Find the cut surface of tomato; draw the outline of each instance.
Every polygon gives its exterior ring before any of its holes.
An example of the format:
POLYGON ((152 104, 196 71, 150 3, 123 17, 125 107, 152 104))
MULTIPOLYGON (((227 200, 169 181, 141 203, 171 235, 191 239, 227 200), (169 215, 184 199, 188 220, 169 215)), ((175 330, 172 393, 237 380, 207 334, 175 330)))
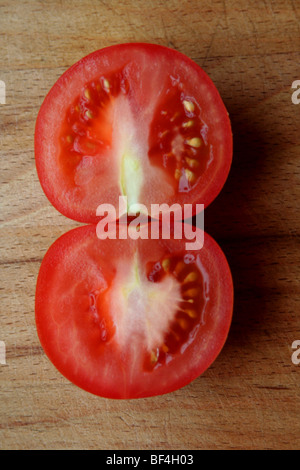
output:
POLYGON ((72 382, 91 393, 108 398, 138 398, 164 394, 185 386, 205 371, 217 357, 225 342, 230 326, 233 303, 233 289, 230 271, 225 257, 221 249, 209 235, 205 234, 203 248, 198 251, 186 251, 184 240, 97 239, 95 224, 74 229, 61 237, 50 247, 41 265, 36 288, 36 322, 39 338, 46 353, 58 370, 72 382))
POLYGON ((128 206, 138 203, 146 206, 150 213, 150 204, 193 204, 200 203, 206 206, 217 196, 226 180, 230 168, 232 155, 232 137, 229 117, 218 91, 209 77, 196 63, 177 51, 161 46, 149 44, 132 43, 113 46, 95 52, 82 59, 63 74, 49 92, 42 105, 37 119, 35 137, 35 151, 37 171, 43 188, 51 203, 63 214, 80 222, 93 223, 97 221, 96 210, 99 204, 109 203, 117 207, 120 196, 127 196, 128 206))

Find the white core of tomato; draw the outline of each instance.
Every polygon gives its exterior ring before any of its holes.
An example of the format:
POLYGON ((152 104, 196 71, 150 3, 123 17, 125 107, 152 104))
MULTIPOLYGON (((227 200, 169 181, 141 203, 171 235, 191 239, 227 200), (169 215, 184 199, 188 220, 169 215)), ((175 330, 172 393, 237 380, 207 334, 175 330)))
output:
POLYGON ((156 283, 149 281, 140 268, 136 256, 131 265, 125 264, 122 266, 118 266, 118 273, 114 280, 110 290, 110 306, 116 328, 116 338, 118 343, 122 348, 131 349, 140 348, 140 341, 144 344, 149 351, 159 347, 163 344, 165 336, 169 329, 170 324, 174 319, 181 299, 180 286, 179 282, 172 276, 167 276, 160 282, 156 283))
POLYGON ((127 209, 132 205, 140 202, 140 195, 144 179, 144 172, 145 158, 147 155, 147 148, 145 145, 145 140, 144 135, 141 129, 142 125, 137 122, 137 117, 134 117, 127 97, 123 96, 119 96, 114 100, 113 107, 113 129, 112 144, 116 168, 116 174, 118 174, 119 187, 121 195, 127 197, 127 209))
POLYGON ((120 183, 122 196, 127 196, 127 209, 130 213, 130 206, 139 203, 139 197, 142 184, 143 180, 143 173, 141 164, 140 159, 133 154, 131 149, 125 151, 124 155, 122 156, 121 167, 121 174, 120 183))

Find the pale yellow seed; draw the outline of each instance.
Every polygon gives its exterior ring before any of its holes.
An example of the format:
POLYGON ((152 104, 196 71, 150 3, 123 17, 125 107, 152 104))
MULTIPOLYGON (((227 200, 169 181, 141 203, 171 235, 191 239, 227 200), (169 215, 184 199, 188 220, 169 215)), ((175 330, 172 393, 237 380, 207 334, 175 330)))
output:
POLYGON ((169 349, 164 343, 161 348, 164 353, 166 353, 170 350, 169 349))
POLYGON ((188 289, 188 290, 184 292, 184 296, 194 298, 198 296, 199 292, 199 288, 192 288, 188 289))
POLYGON ((86 110, 86 115, 89 119, 93 119, 94 116, 93 115, 91 111, 89 109, 87 112, 86 110))
POLYGON ((179 261, 176 266, 174 270, 174 273, 178 276, 182 271, 185 267, 186 266, 184 262, 183 261, 179 261))
POLYGON ((183 284, 189 283, 191 282, 195 282, 198 278, 198 274, 196 272, 192 272, 188 274, 185 278, 183 282, 183 284))
POLYGON ((110 82, 106 79, 103 80, 104 88, 109 91, 110 87, 110 82))
POLYGON ((151 351, 150 358, 151 363, 153 364, 157 362, 158 358, 157 354, 153 351, 151 351))
POLYGON ((95 149, 95 147, 96 147, 94 142, 87 142, 87 147, 90 149, 95 149))
POLYGON ((183 101, 184 108, 185 106, 186 111, 191 112, 193 112, 195 108, 195 106, 193 102, 186 100, 183 101))
POLYGON ((171 262, 169 258, 165 258, 162 262, 161 265, 162 263, 162 267, 166 273, 170 268, 170 264, 171 262))
POLYGON ((183 310, 184 312, 185 313, 191 318, 196 318, 197 316, 197 314, 195 310, 191 309, 187 309, 183 310))
POLYGON ((176 157, 173 152, 168 152, 166 155, 165 153, 166 157, 171 158, 172 158, 176 157))
POLYGON ((162 138, 166 136, 170 131, 169 130, 165 130, 165 131, 159 133, 159 137, 162 138))
POLYGON ((172 122, 178 117, 180 116, 180 112, 175 112, 175 113, 170 120, 172 122))
POLYGON ((188 128, 193 126, 194 125, 194 121, 193 120, 189 120, 189 121, 183 123, 182 126, 184 128, 188 128))
POLYGON ((84 93, 85 97, 89 100, 91 99, 91 95, 89 89, 85 89, 84 93))
POLYGON ((179 341, 180 340, 180 336, 174 331, 172 329, 171 333, 174 337, 176 341, 179 341))
POLYGON ((181 171, 178 169, 176 169, 174 175, 175 179, 178 180, 180 179, 181 175, 181 171))
POLYGON ((188 323, 186 319, 184 319, 180 318, 179 320, 178 318, 178 323, 183 330, 184 328, 184 330, 188 328, 188 323))
POLYGON ((191 171, 187 169, 185 169, 185 175, 187 180, 191 183, 193 183, 196 179, 196 175, 191 171))
POLYGON ((193 169, 198 167, 199 166, 199 162, 197 160, 186 157, 186 159, 185 159, 190 168, 192 168, 193 169))
POLYGON ((70 135, 69 134, 66 138, 66 139, 68 143, 72 143, 73 141, 73 137, 70 135))
POLYGON ((190 139, 185 142, 190 146, 195 147, 193 148, 198 148, 200 147, 202 143, 200 138, 198 137, 194 137, 190 139))

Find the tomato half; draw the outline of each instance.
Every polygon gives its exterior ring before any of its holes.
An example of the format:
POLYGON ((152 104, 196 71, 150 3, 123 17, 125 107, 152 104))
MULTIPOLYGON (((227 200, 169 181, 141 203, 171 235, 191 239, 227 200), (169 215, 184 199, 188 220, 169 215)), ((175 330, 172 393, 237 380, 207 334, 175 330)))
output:
POLYGON ((109 203, 117 207, 120 194, 127 197, 129 206, 136 203, 144 204, 150 214, 150 204, 193 204, 200 203, 206 206, 216 197, 224 184, 230 168, 232 156, 232 136, 229 118, 221 98, 213 82, 197 64, 181 53, 165 47, 151 44, 133 43, 113 46, 92 53, 75 64, 60 77, 44 100, 37 119, 35 137, 35 150, 37 171, 43 189, 52 204, 63 214, 72 219, 86 223, 97 222, 96 209, 99 204, 109 203))
POLYGON ((47 355, 60 372, 71 381, 83 389, 100 396, 112 398, 138 398, 168 393, 188 384, 206 370, 216 358, 225 342, 230 326, 233 303, 233 290, 231 274, 225 257, 219 246, 209 235, 205 234, 204 247, 198 251, 190 251, 185 249, 185 240, 97 239, 95 224, 74 229, 60 237, 49 249, 41 265, 36 288, 36 321, 39 338, 47 355))

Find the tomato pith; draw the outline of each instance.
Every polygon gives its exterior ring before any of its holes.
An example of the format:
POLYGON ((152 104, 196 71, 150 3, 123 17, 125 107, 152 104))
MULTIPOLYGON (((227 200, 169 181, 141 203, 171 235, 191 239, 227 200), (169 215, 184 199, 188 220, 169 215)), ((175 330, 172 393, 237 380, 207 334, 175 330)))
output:
POLYGON ((113 46, 95 52, 84 58, 65 72, 51 89, 43 103, 36 123, 35 144, 36 165, 41 184, 50 202, 62 213, 68 217, 84 223, 97 223, 96 209, 100 203, 109 203, 117 207, 120 194, 127 196, 129 205, 137 203, 144 204, 150 213, 150 204, 193 204, 200 203, 206 206, 217 196, 225 182, 230 168, 232 155, 232 137, 229 117, 218 91, 211 80, 197 64, 179 52, 165 47, 151 44, 132 43, 113 46))
POLYGON ((228 334, 232 315, 233 291, 231 275, 225 256, 214 240, 205 233, 204 247, 198 251, 186 251, 184 240, 108 240, 97 239, 95 224, 74 229, 61 237, 50 247, 42 263, 38 278, 36 293, 36 321, 39 338, 47 355, 59 371, 78 386, 96 395, 113 398, 138 398, 168 393, 190 383, 210 366, 220 352, 228 334))

